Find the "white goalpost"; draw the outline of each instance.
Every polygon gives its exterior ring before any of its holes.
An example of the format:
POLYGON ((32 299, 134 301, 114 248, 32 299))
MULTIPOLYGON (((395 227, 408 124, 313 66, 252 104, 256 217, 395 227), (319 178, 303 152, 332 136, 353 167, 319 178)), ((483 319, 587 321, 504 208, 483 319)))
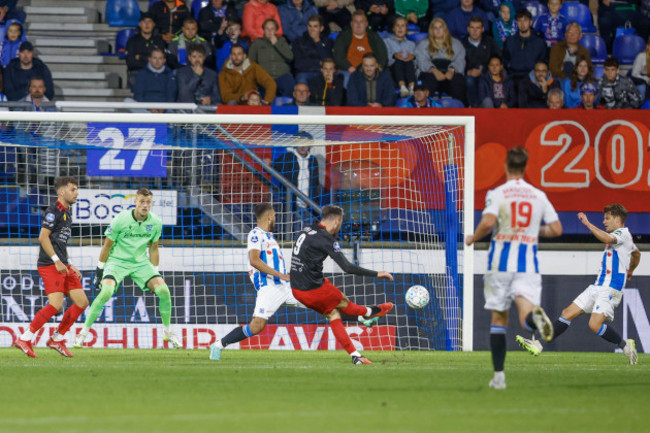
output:
MULTIPOLYGON (((46 301, 36 269, 41 213, 54 198, 53 180, 60 175, 79 178, 80 195, 73 207, 73 234, 68 250, 72 261, 84 274, 83 284, 91 301, 96 293, 91 283, 105 230, 114 215, 132 204, 134 191, 145 186, 154 192, 154 212, 163 218, 160 270, 172 293, 172 324, 187 348, 205 348, 232 329, 250 320, 256 295, 247 273, 246 235, 255 225, 252 209, 259 202, 273 202, 277 215, 275 234, 283 249, 284 261, 290 266, 292 243, 301 227, 317 220, 322 207, 330 203, 343 207, 346 217, 340 234, 342 247, 349 260, 367 268, 394 273, 394 284, 345 274, 328 259, 325 274, 354 302, 369 305, 390 301, 396 304, 395 310, 373 328, 366 328, 350 317, 345 325, 356 345, 366 350, 473 350, 474 248, 465 246, 464 237, 474 231, 474 166, 475 124, 472 116, 416 116, 258 115, 35 112, 1 112, 0 117, 0 277, 0 347, 8 347, 46 301), (405 291, 416 284, 426 287, 432 300, 422 310, 409 309, 404 300, 405 291), (292 154, 309 155, 309 183, 293 158, 292 154)), ((89 347, 163 348, 155 296, 141 291, 127 279, 94 325, 89 347)), ((283 306, 260 335, 238 345, 234 349, 329 350, 338 348, 323 318, 312 312, 283 306)), ((74 325, 66 339, 71 342, 83 323, 74 325)), ((46 337, 56 328, 53 321, 43 329, 46 337)), ((43 345, 48 338, 40 338, 35 345, 43 345)))

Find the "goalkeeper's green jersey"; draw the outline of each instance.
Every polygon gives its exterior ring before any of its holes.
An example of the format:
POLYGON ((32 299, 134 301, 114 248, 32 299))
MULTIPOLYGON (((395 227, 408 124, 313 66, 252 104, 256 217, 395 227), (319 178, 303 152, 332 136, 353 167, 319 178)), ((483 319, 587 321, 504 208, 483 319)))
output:
POLYGON ((143 222, 137 221, 134 215, 134 209, 128 209, 119 213, 113 220, 105 232, 105 236, 114 242, 114 244, 110 252, 108 260, 117 260, 134 264, 139 264, 145 262, 149 262, 149 258, 147 254, 147 249, 150 244, 156 242, 160 239, 162 230, 162 222, 160 218, 151 211, 143 222))

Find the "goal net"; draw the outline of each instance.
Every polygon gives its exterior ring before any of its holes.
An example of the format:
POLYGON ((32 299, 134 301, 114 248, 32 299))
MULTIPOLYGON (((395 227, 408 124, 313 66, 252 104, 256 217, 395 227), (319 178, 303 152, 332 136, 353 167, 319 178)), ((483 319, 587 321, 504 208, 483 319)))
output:
MULTIPOLYGON (((366 327, 355 317, 343 318, 354 344, 365 350, 472 350, 472 253, 463 243, 464 234, 473 231, 473 118, 417 116, 330 116, 55 113, 9 113, 0 113, 0 269, 1 294, 0 347, 10 346, 47 301, 37 269, 40 224, 45 208, 56 199, 52 181, 60 175, 79 178, 79 196, 72 207, 73 229, 68 250, 71 262, 82 271, 84 288, 91 303, 98 292, 91 283, 106 229, 117 212, 133 206, 135 191, 145 186, 154 192, 153 212, 160 216, 164 224, 160 253, 160 271, 173 296, 172 327, 187 348, 204 349, 236 327, 251 321, 257 294, 248 274, 247 234, 256 226, 252 208, 260 202, 273 202, 277 218, 274 232, 289 267, 293 241, 302 227, 318 221, 321 208, 329 203, 341 206, 346 211, 340 237, 343 251, 351 262, 367 268, 392 272, 395 282, 344 274, 329 258, 325 263, 326 276, 356 304, 370 305, 392 301, 396 308, 372 328, 366 327), (430 303, 420 311, 408 308, 404 294, 413 285, 422 285, 430 292, 430 303)), ((156 296, 139 288, 128 277, 105 307, 85 343, 86 347, 164 348, 156 296)), ((278 310, 261 334, 230 347, 234 349, 328 350, 339 349, 325 319, 314 312, 285 305, 278 310)), ((59 314, 36 335, 36 346, 43 346, 62 318, 59 314)), ((86 319, 84 314, 65 337, 70 345, 86 319)))

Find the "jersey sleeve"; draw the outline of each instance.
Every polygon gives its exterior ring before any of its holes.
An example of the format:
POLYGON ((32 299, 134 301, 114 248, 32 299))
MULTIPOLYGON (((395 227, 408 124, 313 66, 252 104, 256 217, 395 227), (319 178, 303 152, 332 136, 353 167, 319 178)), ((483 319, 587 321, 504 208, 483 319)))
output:
POLYGON ((546 224, 549 224, 559 220, 559 216, 545 193, 543 197, 544 208, 543 219, 546 224))
POLYGON ((117 215, 111 222, 109 226, 104 233, 107 238, 114 242, 116 242, 120 232, 121 232, 121 225, 122 227, 120 215, 117 215))
POLYGON ((499 212, 499 207, 497 194, 494 190, 490 190, 486 195, 485 202, 485 207, 483 211, 483 215, 487 214, 491 214, 497 216, 498 216, 499 212))
POLYGON ((155 227, 155 233, 152 239, 151 238, 151 243, 154 243, 159 241, 162 235, 162 222, 159 218, 156 222, 155 227))
POLYGON ((55 229, 57 222, 58 217, 56 213, 52 212, 52 210, 48 208, 45 214, 42 219, 41 223, 41 227, 49 230, 52 231, 55 229))
MULTIPOLYGON (((611 233, 616 239, 615 245, 620 245, 624 243, 626 239, 626 234, 628 235, 630 239, 629 239, 631 244, 634 245, 632 242, 631 235, 624 230, 622 229, 618 229, 611 233)), ((629 251, 633 251, 634 249, 633 248, 629 251)))
POLYGON ((328 242, 324 244, 326 250, 328 254, 341 268, 345 272, 357 275, 363 276, 367 276, 376 277, 378 272, 360 267, 353 264, 348 261, 341 250, 340 245, 338 241, 334 241, 333 243, 328 242))
POLYGON ((248 235, 248 242, 247 249, 248 251, 255 250, 261 251, 262 249, 262 239, 263 241, 262 233, 256 230, 252 230, 248 235))

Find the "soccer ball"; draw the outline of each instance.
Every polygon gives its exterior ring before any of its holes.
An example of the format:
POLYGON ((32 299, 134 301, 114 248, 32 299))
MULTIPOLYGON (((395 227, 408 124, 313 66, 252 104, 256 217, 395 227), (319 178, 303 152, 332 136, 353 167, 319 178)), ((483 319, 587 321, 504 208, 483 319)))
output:
POLYGON ((429 293, 426 288, 420 285, 415 285, 410 287, 407 291, 405 296, 405 300, 408 306, 414 309, 421 309, 425 307, 429 302, 430 298, 429 293))

